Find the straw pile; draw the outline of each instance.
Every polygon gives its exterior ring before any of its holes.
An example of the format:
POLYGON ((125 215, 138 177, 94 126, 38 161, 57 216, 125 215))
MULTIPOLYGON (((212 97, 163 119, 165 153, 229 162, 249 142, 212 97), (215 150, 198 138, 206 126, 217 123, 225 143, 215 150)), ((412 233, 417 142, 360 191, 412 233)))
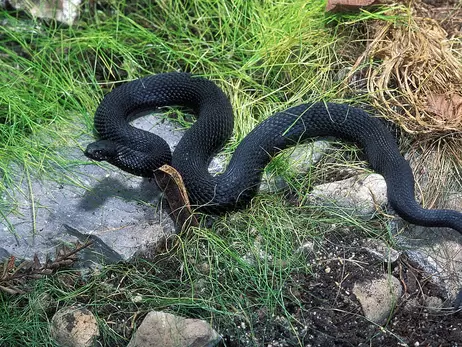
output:
POLYGON ((449 206, 448 202, 457 194, 462 194, 462 101, 462 57, 461 40, 449 39, 446 33, 437 22, 429 18, 416 17, 407 12, 403 16, 401 12, 394 22, 376 21, 367 23, 371 40, 365 51, 358 59, 352 72, 352 77, 359 66, 367 66, 360 71, 365 78, 368 93, 374 106, 383 117, 390 119, 411 135, 413 142, 407 150, 407 156, 414 170, 417 182, 417 191, 423 199, 423 204, 428 207, 449 206))
POLYGON ((374 105, 384 116, 393 120, 409 133, 442 135, 462 131, 462 52, 454 48, 456 40, 449 40, 445 31, 433 19, 415 17, 408 15, 405 22, 374 22, 371 27, 374 33, 372 42, 357 62, 357 66, 364 62, 375 61, 367 69, 367 90, 373 98, 374 105))

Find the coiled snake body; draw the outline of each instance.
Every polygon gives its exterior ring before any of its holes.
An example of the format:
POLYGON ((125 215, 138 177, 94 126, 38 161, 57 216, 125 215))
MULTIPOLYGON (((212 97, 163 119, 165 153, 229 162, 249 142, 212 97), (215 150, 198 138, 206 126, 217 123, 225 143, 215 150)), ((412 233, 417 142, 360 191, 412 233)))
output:
POLYGON ((413 174, 407 161, 403 158, 393 137, 381 121, 362 110, 345 104, 323 103, 302 104, 277 113, 260 124, 241 141, 224 173, 214 177, 208 171, 208 166, 214 154, 223 147, 233 132, 233 114, 231 105, 225 94, 211 81, 184 73, 165 73, 138 79, 120 86, 105 96, 95 113, 95 124, 100 140, 89 145, 85 152, 88 157, 97 160, 105 160, 125 171, 142 176, 151 177, 154 170, 167 163, 171 164, 182 175, 191 203, 203 212, 217 214, 245 207, 257 192, 264 168, 278 152, 313 137, 322 136, 334 136, 357 143, 363 147, 371 167, 386 178, 388 202, 400 216, 409 222, 422 226, 449 227, 462 233, 462 213, 451 210, 431 210, 422 208, 415 200, 413 174), (168 145, 161 137, 133 127, 128 122, 129 116, 137 112, 169 105, 177 105, 191 107, 199 118, 181 139, 172 155, 168 145))

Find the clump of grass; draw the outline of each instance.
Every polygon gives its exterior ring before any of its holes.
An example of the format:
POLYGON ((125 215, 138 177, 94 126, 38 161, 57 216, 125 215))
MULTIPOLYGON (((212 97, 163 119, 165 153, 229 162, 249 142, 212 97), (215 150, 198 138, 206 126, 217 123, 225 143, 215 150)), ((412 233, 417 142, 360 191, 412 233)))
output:
POLYGON ((446 37, 446 33, 435 21, 414 16, 407 12, 403 14, 398 22, 373 22, 368 28, 373 31, 373 40, 363 54, 360 61, 376 60, 379 64, 369 65, 367 72, 368 91, 373 97, 375 107, 394 120, 404 129, 411 133, 428 133, 432 132, 436 134, 456 132, 462 130, 462 114, 459 110, 462 98, 460 91, 462 76, 462 62, 453 47, 454 43, 446 37))
POLYGON ((236 111, 235 143, 241 139, 259 122, 275 111, 300 102, 335 95, 335 86, 330 79, 332 65, 336 59, 335 54, 336 37, 325 25, 322 0, 310 3, 295 1, 288 4, 277 1, 260 3, 256 2, 212 3, 206 1, 179 3, 173 1, 158 3, 117 3, 114 7, 102 8, 91 16, 86 16, 74 27, 64 27, 16 18, 2 11, 0 46, 2 76, 0 81, 4 87, 0 93, 0 153, 2 158, 0 169, 8 178, 11 162, 15 161, 30 167, 29 171, 44 174, 50 171, 50 163, 61 168, 67 164, 59 159, 59 149, 66 146, 78 146, 80 136, 91 128, 91 116, 103 94, 121 82, 154 73, 176 70, 186 71, 204 75, 216 81, 230 97, 236 111))
POLYGON ((38 345, 51 344, 48 331, 48 321, 46 311, 49 307, 47 306, 50 302, 42 284, 45 283, 41 281, 36 283, 35 290, 28 294, 13 298, 8 298, 4 295, 0 293, 0 345, 5 346, 38 345))

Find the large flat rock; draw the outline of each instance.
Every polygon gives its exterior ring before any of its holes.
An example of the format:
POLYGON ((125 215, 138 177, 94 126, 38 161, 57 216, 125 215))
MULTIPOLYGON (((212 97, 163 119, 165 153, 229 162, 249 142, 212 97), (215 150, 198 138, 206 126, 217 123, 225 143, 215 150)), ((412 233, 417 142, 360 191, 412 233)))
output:
MULTIPOLYGON (((14 183, 2 195, 0 226, 0 259, 12 255, 18 258, 31 259, 36 253, 42 261, 47 254, 54 254, 56 246, 65 243, 78 241, 83 242, 90 237, 94 244, 91 249, 84 252, 85 259, 96 262, 111 262, 128 259, 141 252, 150 251, 157 243, 159 239, 174 232, 173 222, 162 207, 162 194, 154 182, 128 174, 108 164, 91 162, 83 154, 82 148, 94 139, 88 137, 82 141, 81 148, 63 148, 60 154, 72 163, 81 162, 83 165, 75 165, 58 171, 53 179, 40 179, 20 168, 14 169, 14 183)), ((155 128, 155 133, 163 137, 173 148, 184 133, 176 129, 175 125, 156 116, 147 116, 133 122, 136 126, 148 130, 155 128)))

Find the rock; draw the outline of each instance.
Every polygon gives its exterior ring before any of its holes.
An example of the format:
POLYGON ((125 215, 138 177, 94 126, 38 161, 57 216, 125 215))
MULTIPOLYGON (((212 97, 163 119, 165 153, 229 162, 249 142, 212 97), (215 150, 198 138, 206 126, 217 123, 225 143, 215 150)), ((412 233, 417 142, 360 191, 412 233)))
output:
POLYGON ((309 240, 309 241, 304 242, 297 250, 299 252, 301 252, 306 255, 310 255, 314 253, 315 251, 315 244, 314 242, 309 240))
POLYGON ((378 2, 377 0, 328 0, 326 7, 326 11, 331 11, 329 12, 337 11, 335 12, 342 11, 348 11, 359 10, 360 8, 368 6, 378 2))
POLYGON ((379 259, 385 262, 390 263, 395 263, 398 259, 401 253, 391 248, 385 243, 382 240, 369 238, 363 241, 362 246, 365 250, 379 259))
POLYGON ((405 229, 400 228, 401 232, 396 237, 397 244, 405 250, 404 252, 410 260, 414 262, 429 275, 434 283, 443 288, 448 295, 448 299, 452 300, 456 297, 462 286, 462 235, 454 230, 446 228, 431 228, 412 225, 407 225, 405 229))
POLYGON ((149 347, 153 346, 172 347, 202 347, 207 346, 212 347, 218 344, 221 339, 220 335, 216 331, 211 328, 209 324, 204 321, 197 319, 189 319, 162 312, 155 311, 151 311, 145 318, 132 337, 128 347, 149 347))
POLYGON ((288 162, 290 168, 299 174, 305 174, 309 172, 311 166, 317 163, 323 157, 326 152, 331 146, 329 142, 324 140, 320 140, 309 143, 301 144, 294 147, 290 149, 290 154, 288 162))
POLYGON ((441 298, 432 296, 428 296, 424 295, 424 301, 425 305, 430 312, 437 313, 441 311, 444 305, 443 301, 441 298))
MULTIPOLYGON (((300 175, 307 174, 309 171, 311 166, 317 163, 323 156, 330 147, 330 143, 327 141, 320 140, 315 142, 301 144, 286 150, 285 153, 289 155, 288 160, 288 165, 293 172, 300 175)), ((265 171, 259 188, 260 192, 269 193, 275 193, 286 189, 289 187, 286 181, 282 177, 274 175, 265 171)))
MULTIPOLYGON (((84 260, 83 266, 96 263, 110 263, 129 259, 138 254, 151 254, 161 240, 175 232, 174 224, 168 215, 161 207, 162 195, 155 183, 126 173, 106 163, 97 163, 89 160, 83 154, 83 149, 94 138, 82 138, 82 147, 66 148, 59 154, 63 160, 72 163, 81 163, 55 173, 53 178, 57 181, 39 179, 29 175, 24 170, 11 168, 15 177, 11 182, 17 182, 7 190, 0 192, 0 197, 5 219, 0 219, 0 240, 2 240, 0 256, 5 257, 12 255, 19 259, 33 259, 35 253, 43 262, 47 255, 54 256, 55 248, 60 245, 90 239, 94 242, 93 246, 78 254, 79 258, 84 260)), ((145 116, 133 124, 138 127, 156 128, 156 133, 166 139, 173 148, 182 136, 183 132, 175 130, 175 125, 156 116, 145 116)))
POLYGON ((393 276, 383 274, 384 276, 371 282, 359 283, 355 283, 353 289, 353 293, 360 303, 364 314, 366 318, 375 323, 381 325, 385 324, 397 301, 402 296, 402 288, 398 279, 393 276))
POLYGON ((387 201, 386 194, 386 184, 384 178, 378 174, 362 174, 343 180, 319 185, 314 187, 309 196, 309 203, 320 203, 326 205, 332 205, 352 210, 351 214, 353 214, 365 219, 369 219, 373 217, 378 207, 385 205, 387 201))
POLYGON ((414 311, 420 311, 424 308, 429 312, 436 314, 441 314, 443 310, 448 310, 444 307, 444 303, 441 298, 433 296, 428 296, 423 294, 421 302, 418 298, 414 297, 407 300, 402 308, 407 312, 411 313, 414 311))
MULTIPOLYGON (((456 298, 462 286, 462 234, 450 228, 440 228, 424 227, 406 223, 398 219, 391 223, 392 232, 397 234, 395 238, 397 245, 405 250, 404 252, 412 262, 416 263, 416 266, 426 272, 431 279, 432 283, 440 287, 447 295, 450 303, 456 298)), ((411 151, 406 156, 416 174, 417 199, 423 194, 425 200, 432 203, 432 208, 450 209, 462 212, 462 186, 460 182, 460 173, 450 161, 443 160, 444 154, 448 158, 453 155, 435 149, 426 151, 424 155, 421 151, 411 151)))
POLYGON ((262 262, 272 263, 274 260, 273 256, 267 252, 265 248, 261 244, 262 239, 260 235, 255 238, 253 246, 242 258, 242 261, 250 266, 256 266, 262 262))
POLYGON ((288 189, 289 186, 284 178, 280 176, 272 175, 272 174, 265 171, 263 174, 261 184, 260 182, 259 192, 262 193, 275 193, 283 191, 288 189))
POLYGON ((80 0, 57 0, 59 1, 51 0, 46 1, 40 0, 31 1, 21 0, 6 0, 4 3, 18 10, 23 10, 28 12, 33 16, 39 18, 45 18, 54 19, 68 25, 72 25, 79 14, 79 7, 82 1, 80 0))
POLYGON ((96 319, 92 313, 87 308, 74 308, 70 307, 58 311, 53 317, 51 323, 50 334, 59 346, 74 347, 80 347, 93 346, 96 338, 99 336, 99 331, 96 319))

